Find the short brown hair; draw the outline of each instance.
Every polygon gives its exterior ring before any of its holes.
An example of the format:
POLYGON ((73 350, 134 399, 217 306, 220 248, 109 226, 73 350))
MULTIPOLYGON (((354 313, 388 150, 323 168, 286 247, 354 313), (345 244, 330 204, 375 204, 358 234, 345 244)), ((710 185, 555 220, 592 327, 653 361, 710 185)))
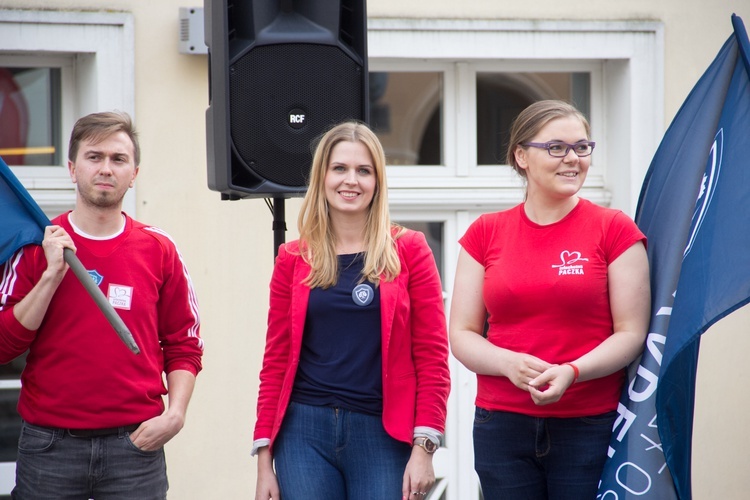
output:
POLYGON ((134 149, 134 162, 136 167, 140 165, 140 148, 136 131, 131 118, 127 113, 119 111, 112 111, 89 114, 79 119, 75 124, 72 131, 69 145, 68 158, 71 162, 75 162, 81 142, 88 140, 97 143, 120 131, 125 132, 132 141, 134 149))

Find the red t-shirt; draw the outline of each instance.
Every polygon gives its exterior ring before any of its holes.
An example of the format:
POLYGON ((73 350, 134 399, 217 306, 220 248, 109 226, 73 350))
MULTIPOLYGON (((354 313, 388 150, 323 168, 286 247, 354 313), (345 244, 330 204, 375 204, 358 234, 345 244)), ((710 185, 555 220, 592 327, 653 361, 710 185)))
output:
MULTIPOLYGON (((517 352, 525 352, 555 364, 574 360, 597 346, 614 332, 610 309, 607 277, 608 265, 634 244, 646 239, 633 221, 620 211, 602 207, 583 199, 563 220, 542 227, 528 219, 521 204, 506 211, 483 215, 469 227, 459 244, 485 269, 483 293, 489 324, 488 339, 493 344, 517 352)), ((478 375, 477 406, 492 410, 510 411, 538 417, 571 417, 600 414, 617 408, 624 379, 624 369, 608 376, 571 385, 557 404, 536 406, 528 393, 516 387, 505 377, 478 375)))

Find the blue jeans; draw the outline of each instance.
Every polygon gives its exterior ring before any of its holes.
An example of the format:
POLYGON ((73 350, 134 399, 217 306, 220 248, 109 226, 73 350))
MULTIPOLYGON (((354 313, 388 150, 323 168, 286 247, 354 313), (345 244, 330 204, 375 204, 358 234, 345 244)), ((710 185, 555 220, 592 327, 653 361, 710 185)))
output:
POLYGON ((476 467, 485 500, 578 500, 595 499, 599 480, 607 454, 608 446, 614 422, 617 415, 615 411, 589 417, 571 418, 539 418, 502 411, 491 411, 476 407, 473 434, 476 467))
POLYGON ((106 436, 86 438, 74 437, 65 430, 39 427, 24 422, 20 433, 18 458, 16 466, 16 485, 12 492, 12 498, 20 500, 86 500, 92 498, 96 500, 165 500, 168 487, 164 450, 143 451, 135 447, 125 431, 106 436))
POLYGON ((339 408, 311 406, 292 402, 286 412, 282 426, 273 448, 276 471, 282 499, 289 500, 339 499, 400 500, 404 472, 411 453, 411 445, 396 440, 388 435, 383 428, 381 417, 363 414, 339 408))

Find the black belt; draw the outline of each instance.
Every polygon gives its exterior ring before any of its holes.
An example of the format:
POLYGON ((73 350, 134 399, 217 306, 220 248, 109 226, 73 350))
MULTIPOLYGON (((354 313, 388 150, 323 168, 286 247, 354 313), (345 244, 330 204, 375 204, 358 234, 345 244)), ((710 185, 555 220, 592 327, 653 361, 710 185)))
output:
POLYGON ((133 424, 125 426, 108 428, 92 429, 66 429, 67 434, 73 437, 80 438, 88 438, 108 436, 113 435, 117 435, 123 432, 127 432, 129 433, 134 431, 138 428, 140 424, 133 424))

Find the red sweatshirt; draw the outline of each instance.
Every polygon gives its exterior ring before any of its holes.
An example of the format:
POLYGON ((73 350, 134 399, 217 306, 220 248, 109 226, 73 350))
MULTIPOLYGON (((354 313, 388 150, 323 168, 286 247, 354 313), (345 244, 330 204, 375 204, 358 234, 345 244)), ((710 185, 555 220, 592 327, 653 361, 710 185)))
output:
POLYGON ((161 414, 165 408, 161 397, 167 393, 162 375, 181 368, 196 374, 201 370, 202 343, 196 297, 184 261, 171 238, 159 229, 142 224, 127 216, 123 233, 109 239, 92 239, 76 233, 68 221, 68 214, 63 214, 51 222, 66 229, 76 244, 77 256, 129 329, 141 351, 138 355, 133 354, 122 341, 75 276, 70 270, 61 282, 38 330, 32 331, 23 327, 15 318, 13 308, 38 282, 47 265, 42 246, 29 245, 18 251, 0 270, 0 363, 7 363, 28 349, 27 363, 22 375, 22 388, 17 410, 23 419, 34 425, 67 428, 103 428, 138 423, 161 414))

